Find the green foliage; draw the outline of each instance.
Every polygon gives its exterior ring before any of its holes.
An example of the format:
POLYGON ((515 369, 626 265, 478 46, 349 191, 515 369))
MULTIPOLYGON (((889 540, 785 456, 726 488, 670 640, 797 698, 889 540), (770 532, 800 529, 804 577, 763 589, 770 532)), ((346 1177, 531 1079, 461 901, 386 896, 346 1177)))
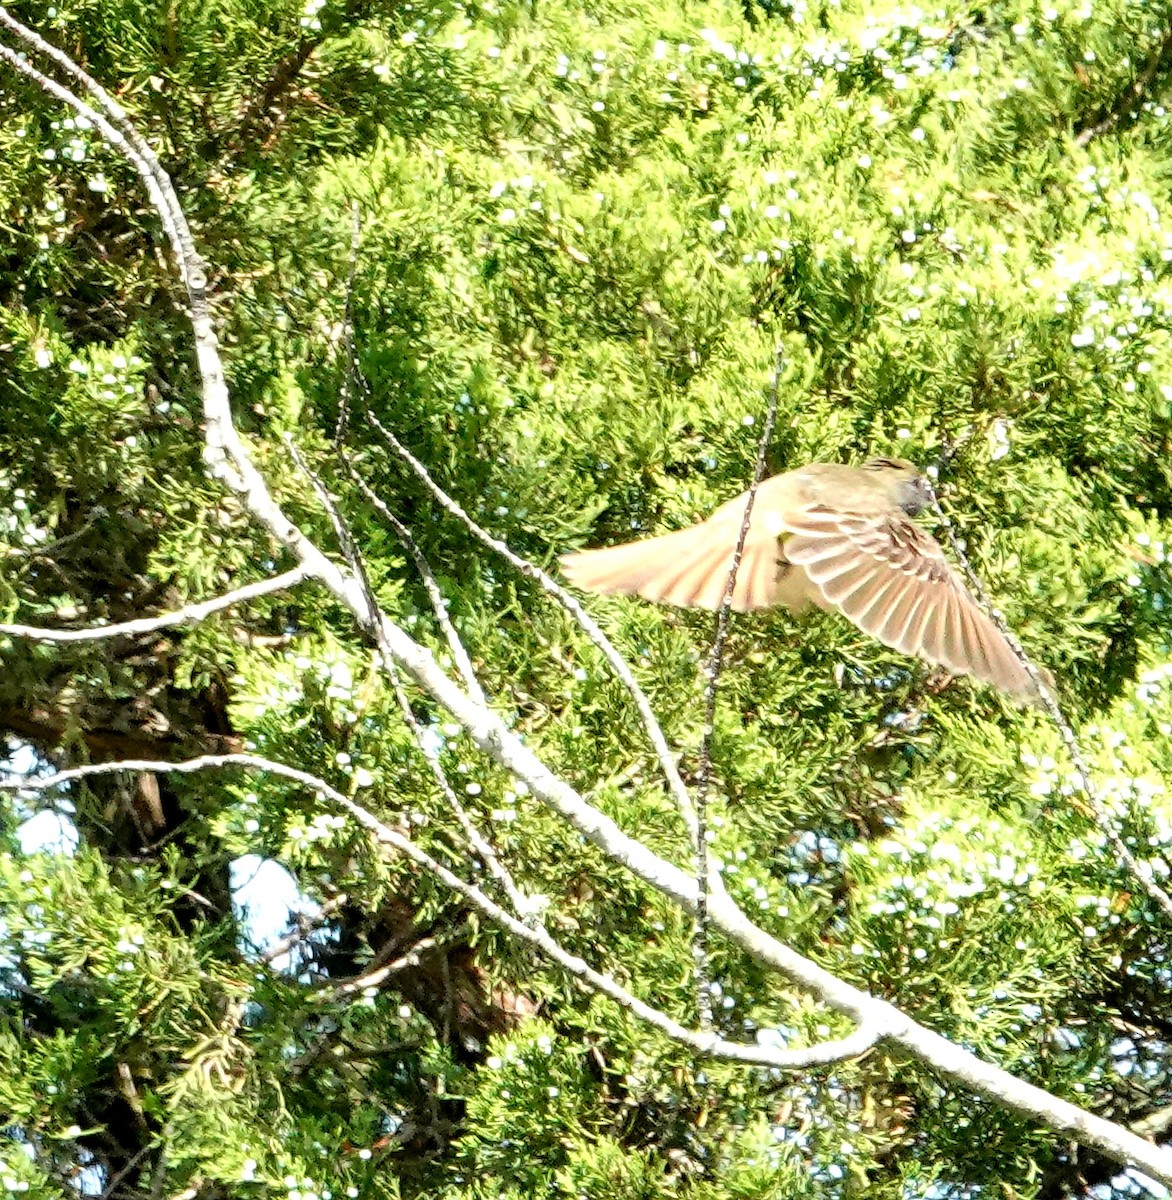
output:
MULTIPOLYGON (((410 556, 353 484, 331 445, 344 407, 344 458, 414 531, 495 706, 553 768, 659 853, 688 862, 684 833, 627 697, 573 623, 437 507, 372 427, 369 405, 480 522, 532 559, 686 525, 747 485, 778 345, 785 355, 769 469, 893 452, 938 465, 945 503, 974 563, 1027 648, 1052 670, 1112 814, 1138 857, 1168 878, 1172 493, 1172 287, 1165 3, 1009 0, 925 12, 888 3, 507 3, 143 4, 133 0, 35 1, 12 10, 85 64, 126 107, 175 179, 208 263, 236 420, 284 507, 333 553, 331 525, 282 441, 290 433, 338 498, 386 611, 452 667, 410 556)), ((0 822, 0 1184, 10 1192, 192 1195, 698 1198, 975 1196, 1056 1197, 1113 1173, 1049 1134, 885 1054, 793 1075, 699 1062, 478 919, 441 887, 288 781, 228 770, 160 781, 161 826, 137 775, 12 803, 0 822), (247 854, 278 859, 330 913, 284 964, 257 955, 231 903, 231 863, 247 854), (26 820, 53 812, 77 829, 77 853, 29 851, 26 820), (377 984, 341 985, 392 964, 377 984)), ((712 830, 730 891, 760 924, 833 971, 1038 1084, 1124 1122, 1168 1106, 1166 926, 1089 818, 1050 725, 963 680, 938 689, 927 671, 827 614, 733 619, 713 744, 712 830)), ((0 107, 0 613, 6 621, 84 625, 162 612, 271 574, 288 564, 204 474, 191 343, 159 232, 132 175, 90 126, 1 66, 0 107)), ((462 874, 483 880, 365 640, 318 590, 303 586, 165 633, 65 648, 0 637, 0 726, 59 763, 253 749, 326 777, 462 874)), ((561 942, 681 1021, 694 1022, 688 922, 552 817, 422 696, 408 692, 428 748, 561 942)), ((599 598, 589 606, 631 662, 693 778, 711 618, 599 598)), ((825 1011, 717 940, 718 1020, 726 1036, 798 1045, 847 1032, 825 1011)))

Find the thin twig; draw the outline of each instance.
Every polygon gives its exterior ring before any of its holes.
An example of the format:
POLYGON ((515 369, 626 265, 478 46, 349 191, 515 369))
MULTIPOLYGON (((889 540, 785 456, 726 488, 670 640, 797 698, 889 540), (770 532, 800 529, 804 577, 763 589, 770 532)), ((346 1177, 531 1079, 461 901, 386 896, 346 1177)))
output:
POLYGON ((57 643, 88 642, 123 636, 131 636, 198 622, 215 612, 258 597, 291 588, 310 577, 306 565, 300 565, 284 573, 240 588, 217 597, 149 618, 142 618, 116 624, 76 630, 55 629, 14 624, 0 624, 0 635, 57 643))
POLYGON ((708 949, 708 909, 709 875, 707 804, 711 773, 711 751, 714 734, 718 683, 723 664, 723 654, 736 579, 748 534, 755 498, 765 471, 767 453, 778 411, 781 374, 784 363, 782 352, 778 347, 775 357, 771 390, 750 486, 727 581, 721 603, 716 615, 713 642, 704 669, 706 682, 705 699, 705 720, 695 784, 695 806, 699 836, 697 842, 697 880, 698 892, 693 941, 698 1012, 701 1028, 710 1028, 713 1019, 708 949))
POLYGON ((259 962, 268 966, 306 940, 323 927, 347 901, 348 897, 344 892, 323 902, 316 914, 309 916, 298 914, 297 921, 297 928, 267 948, 259 957, 259 962))
POLYGON ((392 975, 409 968, 419 966, 422 955, 440 944, 442 938, 433 935, 421 938, 405 953, 388 963, 373 966, 361 975, 315 992, 312 998, 315 1004, 326 1004, 371 989, 376 989, 392 975))
POLYGON ((437 623, 446 640, 454 662, 468 692, 482 703, 487 703, 485 696, 468 654, 448 615, 448 606, 429 563, 408 528, 390 509, 347 460, 342 463, 368 501, 392 528, 413 560, 431 604, 437 623))
POLYGON ((1168 916, 1172 918, 1172 897, 1155 882, 1150 865, 1138 859, 1126 844, 1092 783, 1089 769, 1073 728, 1061 708, 1045 677, 1028 655, 999 610, 992 604, 959 539, 952 521, 944 511, 934 491, 930 489, 931 504, 944 529, 950 546, 966 575, 971 591, 1001 632, 1032 681, 1046 711, 1058 731, 1073 765, 1076 783, 1086 799, 1098 826, 1122 862, 1133 875, 1147 894, 1168 916))
POLYGON ((351 205, 351 239, 343 321, 344 334, 347 354, 347 369, 343 374, 342 385, 340 393, 338 418, 335 426, 334 443, 339 450, 347 435, 351 405, 350 396, 351 381, 360 376, 357 367, 353 333, 353 297, 362 232, 361 213, 357 200, 352 200, 351 205))
POLYGON ((356 384, 360 387, 365 380, 358 368, 353 325, 353 295, 361 237, 361 213, 356 201, 352 205, 352 230, 343 329, 343 335, 346 352, 346 368, 343 374, 335 439, 338 461, 375 509, 392 527, 412 558, 428 596, 437 622, 453 656, 453 660, 469 694, 483 703, 487 701, 468 654, 448 615, 448 606, 430 566, 410 531, 362 477, 342 448, 348 426, 352 392, 356 384))
POLYGON ((364 378, 358 368, 352 317, 354 284, 361 241, 361 213, 355 201, 352 205, 352 228, 346 296, 343 321, 343 337, 346 350, 346 368, 343 374, 335 436, 336 459, 375 509, 393 528, 415 563, 439 626, 448 644, 458 671, 470 695, 486 704, 486 699, 467 652, 448 615, 448 606, 430 566, 409 529, 366 482, 342 450, 342 444, 348 427, 352 392, 356 383, 360 385, 364 378))
MULTIPOLYGON (((125 135, 99 112, 35 67, 10 47, 0 43, 0 58, 56 98, 70 105, 100 132, 109 145, 124 154, 136 169, 146 185, 168 235, 174 241, 178 241, 179 233, 171 218, 171 208, 158 186, 148 161, 140 156, 136 148, 128 143, 125 135)), ((0 22, 38 46, 49 46, 35 34, 14 20, 4 8, 0 6, 0 22)), ((186 276, 186 268, 180 258, 180 269, 186 276)))
MULTIPOLYGON (((125 1164, 121 1169, 111 1176, 108 1183, 98 1195, 96 1200, 109 1200, 114 1194, 122 1183, 141 1161, 154 1147, 153 1142, 148 1140, 125 1164)), ((141 1106, 136 1112, 136 1116, 142 1113, 141 1106)), ((125 1067, 125 1063, 119 1063, 119 1068, 125 1067)))
MULTIPOLYGON (((269 967, 279 958, 306 940, 324 925, 346 902, 348 897, 343 893, 326 901, 312 918, 300 913, 297 918, 297 928, 264 951, 258 958, 258 962, 269 967)), ((236 995, 227 1003, 223 1015, 216 1028, 215 1034, 203 1041, 203 1048, 210 1046, 213 1042, 220 1043, 224 1053, 231 1052, 231 1042, 237 1035, 246 1015, 248 1004, 257 989, 255 983, 242 983, 236 995)), ((0 780, 0 791, 6 785, 0 780)))
POLYGON ((545 929, 524 924, 475 886, 453 873, 416 844, 349 797, 313 774, 261 756, 247 754, 206 755, 181 762, 130 760, 114 763, 86 764, 31 781, 0 781, 0 790, 40 790, 59 786, 77 779, 119 771, 190 772, 234 766, 268 773, 300 784, 345 811, 377 839, 426 870, 508 932, 533 945, 593 991, 601 993, 676 1042, 710 1058, 794 1070, 860 1056, 886 1035, 881 1021, 866 1021, 844 1038, 793 1050, 733 1042, 706 1031, 690 1029, 631 993, 611 977, 592 968, 582 958, 564 949, 545 929))
POLYGON ((85 117, 111 148, 123 155, 136 170, 163 225, 186 290, 205 415, 204 459, 212 475, 241 497, 255 517, 265 512, 265 524, 281 543, 294 550, 307 568, 322 566, 310 543, 273 502, 264 480, 251 461, 232 420, 227 386, 208 304, 206 268, 196 250, 187 220, 172 183, 149 144, 140 136, 120 105, 67 55, 13 18, 0 6, 0 21, 37 53, 47 56, 78 82, 97 104, 99 111, 36 68, 23 56, 0 43, 0 59, 85 117))
POLYGON ((1133 112, 1141 106, 1153 81, 1162 68, 1166 69, 1172 62, 1172 25, 1165 32, 1158 47, 1143 72, 1116 99, 1103 116, 1092 125, 1081 130, 1074 139, 1075 145, 1082 148, 1096 137, 1108 132, 1120 123, 1129 112, 1133 112))

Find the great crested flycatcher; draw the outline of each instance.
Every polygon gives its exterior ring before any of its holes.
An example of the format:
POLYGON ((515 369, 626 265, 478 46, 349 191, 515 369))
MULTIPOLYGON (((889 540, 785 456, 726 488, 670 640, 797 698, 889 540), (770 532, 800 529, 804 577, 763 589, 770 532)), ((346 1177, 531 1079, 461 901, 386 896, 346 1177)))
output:
MULTIPOLYGON (((864 631, 886 645, 944 666, 953 673, 967 673, 1019 697, 1036 696, 1036 687, 1016 654, 947 562, 937 541, 910 519, 930 502, 929 486, 914 464, 895 458, 875 458, 859 466, 816 463, 763 480, 757 492, 732 597, 732 607, 740 612, 782 605, 796 612, 810 604, 840 611, 864 631)), ((649 600, 716 611, 722 604, 748 497, 747 492, 719 507, 707 520, 690 528, 627 544, 566 555, 560 559, 566 576, 581 588, 595 592, 637 594, 649 600)))

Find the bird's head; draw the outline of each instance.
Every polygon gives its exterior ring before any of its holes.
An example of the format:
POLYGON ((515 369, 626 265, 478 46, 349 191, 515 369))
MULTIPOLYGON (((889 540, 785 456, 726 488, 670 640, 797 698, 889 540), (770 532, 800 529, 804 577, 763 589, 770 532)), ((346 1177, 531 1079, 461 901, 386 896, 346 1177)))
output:
POLYGON ((869 460, 863 464, 863 469, 874 473, 878 481, 896 505, 909 515, 916 515, 931 503, 931 485, 917 466, 905 460, 888 457, 880 457, 869 460))

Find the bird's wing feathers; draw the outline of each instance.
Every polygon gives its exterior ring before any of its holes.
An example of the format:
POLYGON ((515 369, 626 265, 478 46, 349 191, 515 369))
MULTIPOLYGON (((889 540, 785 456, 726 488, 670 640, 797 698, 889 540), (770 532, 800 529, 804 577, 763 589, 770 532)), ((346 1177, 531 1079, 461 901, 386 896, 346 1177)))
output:
POLYGON ((819 504, 793 510, 785 514, 785 554, 791 563, 801 566, 825 598, 858 626, 887 645, 940 664, 955 672, 969 673, 1014 694, 1027 695, 1036 690, 1028 674, 1006 640, 951 569, 937 541, 897 510, 870 514, 846 514, 819 504))

